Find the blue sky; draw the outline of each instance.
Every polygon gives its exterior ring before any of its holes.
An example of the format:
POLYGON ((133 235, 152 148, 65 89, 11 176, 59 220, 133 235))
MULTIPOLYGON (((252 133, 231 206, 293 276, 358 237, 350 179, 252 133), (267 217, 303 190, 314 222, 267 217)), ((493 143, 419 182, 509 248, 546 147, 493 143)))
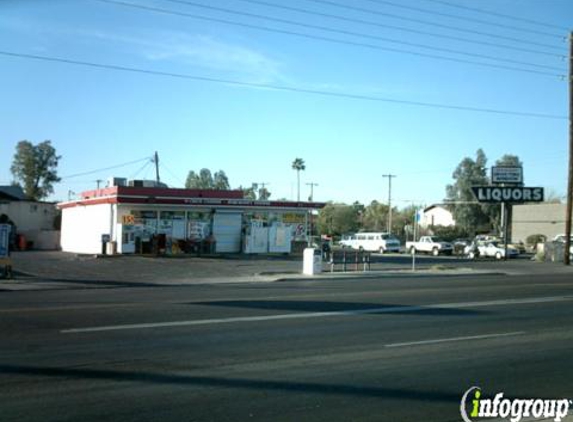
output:
POLYGON ((316 182, 315 200, 345 202, 387 201, 388 183, 382 174, 395 174, 392 191, 395 205, 430 204, 442 200, 454 169, 461 160, 483 148, 491 165, 505 153, 516 154, 524 161, 525 183, 565 195, 568 135, 568 94, 566 81, 558 76, 567 74, 568 31, 573 21, 571 0, 295 0, 291 1, 199 0, 177 2, 166 0, 123 0, 127 3, 178 13, 170 14, 90 0, 1 0, 0 5, 0 149, 0 184, 12 181, 9 170, 16 143, 23 139, 37 143, 49 138, 62 156, 58 172, 63 178, 51 200, 67 199, 69 190, 77 192, 94 188, 97 180, 111 176, 154 178, 152 166, 143 162, 74 178, 69 176, 142 159, 159 151, 162 180, 174 187, 181 187, 189 170, 225 170, 233 187, 267 181, 273 198, 296 198, 296 174, 290 167, 295 157, 304 158, 307 168, 301 175, 301 198, 309 196, 308 182, 316 182), (257 85, 249 86, 121 71, 9 56, 1 52, 65 59, 257 85), (416 106, 381 99, 542 114, 557 118, 549 118, 416 106), (278 87, 333 93, 329 96, 274 89, 278 87), (287 5, 300 11, 281 9, 268 4, 287 5), (306 33, 314 39, 277 31, 306 33), (257 19, 252 14, 269 16, 276 20, 257 19), (373 99, 351 99, 346 93, 373 99), (268 27, 270 32, 244 25, 268 27), (456 60, 441 60, 427 55, 445 57, 456 60), (515 68, 504 69, 483 64, 515 68))

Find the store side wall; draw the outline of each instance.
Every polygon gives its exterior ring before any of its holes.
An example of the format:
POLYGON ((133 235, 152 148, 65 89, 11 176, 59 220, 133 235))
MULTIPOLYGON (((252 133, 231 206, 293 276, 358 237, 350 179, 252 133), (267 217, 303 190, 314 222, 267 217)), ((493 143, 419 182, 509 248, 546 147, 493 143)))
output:
POLYGON ((98 254, 102 252, 102 234, 111 234, 112 205, 108 204, 98 204, 100 205, 79 206, 62 209, 61 246, 63 251, 67 252, 91 254, 98 254))

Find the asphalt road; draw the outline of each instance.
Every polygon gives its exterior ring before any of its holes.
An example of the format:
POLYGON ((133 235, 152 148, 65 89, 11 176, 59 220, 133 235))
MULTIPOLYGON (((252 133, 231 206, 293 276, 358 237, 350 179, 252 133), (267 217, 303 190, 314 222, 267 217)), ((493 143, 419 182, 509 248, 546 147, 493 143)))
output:
POLYGON ((455 421, 461 421, 459 409, 462 394, 472 386, 481 386, 483 398, 502 392, 513 398, 573 398, 573 277, 570 273, 521 276, 479 276, 358 279, 184 286, 14 292, 0 292, 0 421, 455 421))

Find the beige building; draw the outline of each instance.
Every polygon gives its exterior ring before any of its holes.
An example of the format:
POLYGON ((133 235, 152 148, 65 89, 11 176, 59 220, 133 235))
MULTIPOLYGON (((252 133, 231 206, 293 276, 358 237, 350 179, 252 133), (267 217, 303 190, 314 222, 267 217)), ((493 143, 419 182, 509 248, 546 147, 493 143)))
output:
POLYGON ((34 249, 44 249, 51 250, 59 248, 59 231, 54 230, 54 221, 58 213, 58 211, 54 203, 33 201, 29 200, 19 186, 0 186, 0 215, 4 215, 16 225, 17 235, 23 235, 27 241, 32 243, 34 249))
POLYGON ((512 208, 512 233, 511 240, 514 242, 525 241, 528 236, 536 234, 541 234, 545 236, 550 240, 556 236, 565 232, 565 224, 566 204, 544 203, 537 204, 514 205, 512 208))

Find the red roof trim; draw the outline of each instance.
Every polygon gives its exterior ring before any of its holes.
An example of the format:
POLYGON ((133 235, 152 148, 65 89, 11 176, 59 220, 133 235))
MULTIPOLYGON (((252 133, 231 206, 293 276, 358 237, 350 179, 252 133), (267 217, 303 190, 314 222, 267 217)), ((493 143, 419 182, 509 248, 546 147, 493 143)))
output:
POLYGON ((78 206, 84 206, 104 204, 122 204, 145 205, 172 205, 193 207, 230 208, 270 208, 299 209, 303 210, 323 208, 326 204, 314 202, 313 203, 295 202, 268 201, 230 200, 207 198, 161 198, 149 197, 145 198, 125 197, 108 197, 106 198, 94 198, 62 203, 57 206, 61 209, 70 208, 78 206))
POLYGON ((83 192, 80 200, 58 204, 59 209, 81 206, 104 204, 125 204, 150 205, 154 204, 163 205, 181 205, 209 207, 261 208, 316 209, 322 208, 327 204, 316 202, 265 201, 245 199, 242 191, 203 190, 135 187, 116 186, 102 189, 83 192))
POLYGON ((120 186, 113 187, 83 192, 80 196, 84 199, 88 199, 105 196, 116 195, 154 196, 173 197, 179 198, 182 197, 207 198, 232 199, 244 199, 244 192, 240 190, 211 190, 189 189, 159 188, 120 186))

